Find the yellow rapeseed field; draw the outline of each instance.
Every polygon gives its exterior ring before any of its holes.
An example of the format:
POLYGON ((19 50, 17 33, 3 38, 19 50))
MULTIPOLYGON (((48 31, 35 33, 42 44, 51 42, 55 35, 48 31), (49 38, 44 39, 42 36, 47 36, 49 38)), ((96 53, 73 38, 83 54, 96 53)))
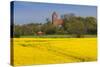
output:
POLYGON ((77 62, 81 62, 96 61, 97 59, 97 38, 13 38, 13 45, 12 43, 14 50, 14 58, 12 58, 14 62, 14 65, 26 65, 41 64, 47 64, 62 63, 77 62))

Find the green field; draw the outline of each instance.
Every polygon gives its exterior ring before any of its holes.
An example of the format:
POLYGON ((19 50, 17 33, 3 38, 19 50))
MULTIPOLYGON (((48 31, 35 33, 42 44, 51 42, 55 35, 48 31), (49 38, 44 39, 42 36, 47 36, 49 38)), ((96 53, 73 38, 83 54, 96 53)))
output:
MULTIPOLYGON (((30 35, 28 36, 21 36, 19 37, 25 38, 29 37, 30 38, 34 37, 38 38, 39 37, 46 38, 50 37, 48 38, 76 38, 76 36, 74 35, 30 35)), ((81 38, 94 38, 98 36, 96 35, 82 35, 83 37, 81 38)))

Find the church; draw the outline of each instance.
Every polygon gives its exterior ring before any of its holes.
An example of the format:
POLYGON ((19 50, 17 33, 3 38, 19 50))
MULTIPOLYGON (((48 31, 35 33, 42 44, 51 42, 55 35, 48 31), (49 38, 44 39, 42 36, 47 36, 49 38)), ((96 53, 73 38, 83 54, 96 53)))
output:
POLYGON ((56 26, 62 26, 63 22, 63 21, 58 15, 56 12, 53 12, 52 15, 52 24, 56 26))

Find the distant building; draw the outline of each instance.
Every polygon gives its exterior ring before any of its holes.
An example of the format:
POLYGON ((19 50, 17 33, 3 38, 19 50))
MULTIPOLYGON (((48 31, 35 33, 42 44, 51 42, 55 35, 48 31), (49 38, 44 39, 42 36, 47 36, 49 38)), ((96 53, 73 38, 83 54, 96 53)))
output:
POLYGON ((43 35, 44 33, 42 31, 38 31, 37 34, 39 35, 43 35))
POLYGON ((57 13, 55 12, 53 12, 52 17, 52 24, 54 24, 56 26, 62 26, 63 22, 64 21, 60 18, 59 17, 57 13))

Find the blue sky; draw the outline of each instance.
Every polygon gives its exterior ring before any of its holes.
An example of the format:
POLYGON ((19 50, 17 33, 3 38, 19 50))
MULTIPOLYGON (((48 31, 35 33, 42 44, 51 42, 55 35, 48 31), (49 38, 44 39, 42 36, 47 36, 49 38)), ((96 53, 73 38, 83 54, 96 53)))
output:
POLYGON ((19 1, 15 1, 14 4, 14 22, 17 24, 25 24, 33 22, 34 23, 42 23, 46 22, 46 18, 52 19, 51 18, 51 16, 54 11, 57 12, 57 13, 59 16, 63 14, 73 13, 78 16, 84 16, 82 17, 91 16, 96 17, 97 9, 95 6, 90 6, 76 5, 61 4, 55 4, 45 3, 27 2, 19 1))

